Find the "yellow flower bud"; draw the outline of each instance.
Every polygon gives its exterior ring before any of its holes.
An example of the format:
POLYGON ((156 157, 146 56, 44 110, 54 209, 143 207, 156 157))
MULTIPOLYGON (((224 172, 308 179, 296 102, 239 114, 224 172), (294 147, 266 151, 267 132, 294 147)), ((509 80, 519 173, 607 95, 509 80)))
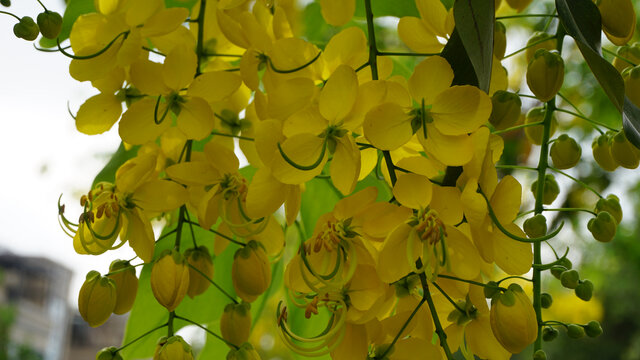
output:
POLYGON ((563 84, 564 76, 564 62, 558 53, 549 51, 545 49, 538 49, 528 66, 526 75, 527 83, 530 89, 541 102, 546 102, 552 99, 558 92, 563 84))
MULTIPOLYGON (((539 145, 542 143, 543 131, 544 130, 543 125, 538 125, 534 126, 525 127, 525 134, 530 141, 534 144, 539 145)), ((532 108, 527 114, 525 120, 525 124, 529 124, 541 122, 544 120, 545 112, 544 108, 540 107, 532 108)), ((557 120, 553 114, 552 116, 550 130, 550 137, 554 134, 557 128, 558 124, 557 120)))
POLYGON ((175 310, 186 294, 189 286, 189 269, 183 256, 176 250, 166 250, 155 263, 153 266, 150 279, 152 291, 157 301, 169 311, 175 310))
POLYGON ((507 0, 507 3, 510 7, 518 12, 522 12, 526 7, 528 7, 532 0, 507 0))
POLYGON ((611 154, 611 145, 610 140, 613 134, 609 132, 596 137, 592 143, 592 148, 593 156, 596 161, 600 167, 604 170, 609 171, 614 171, 618 167, 618 163, 614 160, 611 154))
POLYGON ((117 348, 115 347, 108 347, 100 350, 96 355, 96 360, 123 360, 122 356, 117 352, 116 353, 117 348))
POLYGON ((622 73, 623 70, 633 66, 632 64, 640 64, 640 43, 637 42, 630 46, 623 46, 618 48, 616 53, 620 57, 614 57, 612 63, 617 70, 622 73))
POLYGON ((122 260, 116 260, 111 263, 109 270, 110 274, 108 277, 114 281, 116 287, 117 297, 114 313, 120 315, 129 312, 133 306, 137 294, 138 286, 138 280, 135 269, 128 261, 122 260))
POLYGON ((496 21, 494 28, 494 41, 493 54, 496 58, 500 60, 504 58, 506 49, 506 28, 502 22, 496 21))
POLYGON ((253 347, 250 343, 245 343, 237 349, 231 349, 227 355, 226 360, 261 360, 261 358, 257 351, 253 347))
POLYGON ((252 318, 251 320, 250 303, 243 302, 239 304, 232 303, 225 306, 224 311, 220 319, 220 329, 223 338, 234 345, 239 346, 247 341, 250 335, 252 318))
POLYGON ((522 103, 518 95, 507 91, 497 90, 492 97, 492 111, 489 120, 492 125, 498 130, 502 130, 512 126, 519 120, 522 103))
POLYGON ((622 209, 619 202, 619 198, 616 195, 610 194, 605 198, 600 198, 596 204, 595 209, 596 214, 598 214, 605 211, 611 214, 615 218, 617 225, 622 221, 623 215, 622 209))
POLYGON ((251 302, 267 290, 271 281, 271 269, 269 261, 265 251, 261 244, 252 239, 245 247, 238 249, 234 255, 234 261, 232 267, 232 278, 233 284, 236 294, 246 302, 251 302))
POLYGON ((164 337, 160 339, 157 345, 153 360, 193 360, 193 355, 192 350, 190 345, 184 341, 182 337, 177 335, 168 338, 164 337))
POLYGON ((636 21, 635 11, 631 0, 600 0, 598 3, 598 7, 600 11, 602 22, 602 28, 607 38, 615 44, 620 46, 625 44, 631 37, 635 29, 636 21))
POLYGON ((106 277, 101 276, 100 272, 94 271, 90 271, 87 275, 85 281, 80 290, 78 300, 78 305, 79 311, 84 320, 92 327, 96 327, 101 325, 106 322, 116 306, 116 289, 114 281, 106 277))
POLYGON ((512 353, 519 353, 523 350, 537 338, 538 329, 536 315, 531 302, 520 286, 516 284, 511 284, 506 292, 499 296, 495 297, 492 301, 490 313, 490 320, 492 331, 496 338, 505 349, 512 353))
POLYGON ((588 225, 588 229, 592 234, 595 239, 601 242, 609 242, 615 237, 617 225, 615 218, 607 211, 599 212, 596 217, 589 220, 588 225))
POLYGON ((640 65, 632 68, 627 68, 622 74, 624 80, 625 88, 625 94, 636 106, 640 106, 640 65))
POLYGON ((610 140, 611 150, 611 155, 617 164, 628 169, 636 169, 640 163, 640 151, 633 145, 629 142, 623 130, 621 130, 610 140))
POLYGON ((543 32, 535 32, 529 39, 526 44, 526 46, 530 46, 525 51, 525 55, 527 63, 528 63, 533 59, 534 55, 538 49, 546 49, 550 51, 556 49, 557 43, 555 38, 551 35, 547 33, 543 32))
POLYGON ((552 159, 554 166, 559 169, 568 169, 574 167, 579 161, 581 157, 581 148, 575 140, 566 134, 561 134, 553 143, 550 150, 550 155, 552 159))
MULTIPOLYGON (((185 252, 185 256, 188 263, 206 275, 209 279, 213 279, 214 269, 210 253, 205 246, 199 246, 201 247, 189 249, 185 252)), ((205 292, 212 283, 193 268, 189 267, 189 286, 187 294, 190 298, 192 298, 205 292)))

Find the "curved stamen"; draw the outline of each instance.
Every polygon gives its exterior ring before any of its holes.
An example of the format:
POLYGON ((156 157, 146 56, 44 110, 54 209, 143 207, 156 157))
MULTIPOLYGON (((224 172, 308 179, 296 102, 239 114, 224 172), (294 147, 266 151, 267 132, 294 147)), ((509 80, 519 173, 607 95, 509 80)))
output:
POLYGON ((80 60, 92 59, 102 54, 108 50, 115 42, 119 37, 124 35, 125 40, 129 33, 129 31, 125 31, 120 33, 112 40, 106 46, 106 47, 93 54, 83 56, 71 54, 65 51, 65 48, 61 47, 59 38, 56 39, 56 42, 59 52, 68 57, 73 59, 80 60))
POLYGON ((319 58, 323 51, 319 51, 317 55, 312 59, 306 63, 300 66, 293 69, 284 70, 276 68, 273 64, 271 59, 270 57, 266 57, 268 63, 272 70, 277 73, 286 74, 296 72, 305 68, 312 64, 319 58))
MULTIPOLYGON (((58 52, 61 50, 55 49, 51 49, 41 48, 37 47, 35 43, 33 45, 36 50, 43 52, 58 52)), ((71 45, 69 45, 62 48, 65 50, 71 48, 71 45)))
POLYGON ((168 113, 171 106, 171 105, 172 104, 168 103, 161 118, 159 120, 158 117, 158 110, 160 102, 162 98, 162 95, 159 95, 156 102, 154 110, 154 122, 158 125, 162 123, 166 117, 168 113))
POLYGON ((317 160, 313 164, 309 165, 300 165, 295 162, 285 154, 279 142, 277 144, 278 149, 281 155, 286 162, 295 168, 301 170, 305 171, 312 170, 318 167, 324 158, 326 152, 327 144, 326 139, 323 143, 321 152, 317 160))

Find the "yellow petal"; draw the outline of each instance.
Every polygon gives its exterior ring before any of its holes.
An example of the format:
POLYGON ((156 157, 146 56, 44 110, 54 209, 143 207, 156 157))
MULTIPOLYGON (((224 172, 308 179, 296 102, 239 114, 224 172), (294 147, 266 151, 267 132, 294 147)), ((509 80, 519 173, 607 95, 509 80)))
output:
POLYGON ((411 117, 407 115, 402 107, 394 103, 384 103, 370 110, 366 116, 363 125, 364 135, 370 143, 379 149, 384 150, 395 150, 409 141, 413 134, 411 126, 411 117))
POLYGON ((99 94, 87 99, 80 108, 76 116, 76 126, 79 132, 89 135, 93 135, 102 133, 109 130, 119 118, 122 111, 122 106, 120 100, 114 95, 108 94, 99 94))
POLYGON ((181 104, 181 110, 177 120, 177 127, 190 139, 200 140, 205 138, 210 135, 215 125, 213 112, 210 106, 204 99, 196 97, 190 97, 185 103, 181 104))
POLYGON ((270 168, 259 168, 254 175, 248 189, 246 200, 247 214, 252 218, 258 218, 270 215, 276 211, 284 203, 287 192, 286 185, 276 180, 271 174, 270 168))
POLYGON ((128 240, 131 247, 144 262, 149 262, 152 260, 155 246, 155 242, 152 228, 150 223, 144 216, 140 209, 134 208, 132 213, 128 216, 128 220, 126 236, 126 240, 128 240))
POLYGON ((476 130, 487 121, 491 113, 492 105, 491 100, 488 95, 477 88, 472 86, 464 85, 466 86, 455 86, 439 94, 435 99, 431 111, 431 115, 434 120, 434 124, 444 135, 461 135, 470 133, 476 130))
MULTIPOLYGON (((171 126, 170 121, 166 119, 158 125, 154 120, 155 99, 146 98, 137 102, 134 102, 122 116, 119 126, 119 134, 123 141, 132 145, 143 144, 149 141, 153 141, 171 126)), ((161 109, 157 112, 161 113, 161 109)))
POLYGON ((320 0, 321 9, 323 17, 327 23, 333 26, 341 26, 347 23, 353 16, 355 12, 355 6, 356 8, 355 0, 320 0))
MULTIPOLYGON (((280 145, 283 151, 293 162, 299 165, 306 166, 312 166, 319 158, 325 145, 324 140, 314 135, 308 134, 299 134, 288 139, 280 145)), ((300 184, 305 182, 320 174, 328 157, 328 153, 326 150, 319 164, 314 168, 310 170, 301 170, 294 167, 287 162, 278 152, 274 157, 271 165, 273 176, 281 182, 287 184, 300 184)))
POLYGON ((184 162, 172 165, 166 169, 167 174, 170 178, 183 184, 192 186, 197 185, 203 186, 213 184, 221 177, 220 173, 208 163, 203 161, 191 161, 189 162, 184 162))
POLYGON ((162 76, 162 72, 163 64, 152 62, 148 60, 141 60, 132 64, 130 70, 130 75, 132 83, 135 87, 143 93, 149 95, 169 94, 170 90, 164 83, 162 76))
POLYGON ((333 184, 344 195, 350 194, 354 189, 359 176, 360 166, 360 152, 353 138, 349 134, 337 139, 337 144, 332 161, 330 169, 330 173, 333 184))
POLYGON ((423 100, 426 105, 433 104, 436 96, 449 88, 454 77, 453 71, 447 60, 439 56, 433 56, 425 59, 416 66, 413 73, 409 79, 408 83, 410 92, 413 99, 419 103, 423 100))
POLYGON ((435 210, 442 221, 446 224, 451 225, 455 225, 462 221, 463 215, 463 206, 461 200, 461 194, 459 189, 455 187, 446 187, 436 186, 433 191, 433 195, 430 204, 431 208, 435 210))
POLYGON ((436 35, 442 37, 446 37, 449 33, 446 28, 447 11, 442 2, 433 0, 417 0, 416 5, 426 29, 427 28, 436 35))
POLYGON ((432 198, 433 186, 429 180, 429 179, 421 175, 409 173, 400 173, 393 188, 394 196, 398 202, 404 206, 415 209, 427 208, 432 198))
POLYGON ((354 26, 344 29, 335 35, 331 37, 325 48, 322 56, 326 63, 327 67, 326 71, 333 72, 341 63, 355 69, 365 63, 368 59, 368 50, 366 37, 362 29, 354 26))
POLYGON ((176 46, 165 58, 162 74, 165 85, 176 92, 191 83, 196 72, 197 62, 197 57, 194 51, 186 46, 176 46))
MULTIPOLYGON (((216 185, 208 191, 206 193, 201 199, 198 205, 198 220, 201 227, 208 230, 215 224, 219 217, 220 201, 222 201, 222 194, 219 190, 219 185, 216 185)), ((226 246, 226 241, 216 239, 215 244, 217 253, 219 243, 224 243, 226 246)), ((220 229, 225 223, 223 222, 218 229, 220 232, 220 229)), ((223 239, 223 237, 218 237, 219 239, 223 239)))
POLYGON ((513 176, 507 175, 500 182, 496 188, 490 202, 496 216, 501 224, 505 225, 513 221, 518 214, 521 202, 522 190, 522 186, 513 176))
MULTIPOLYGON (((494 248, 494 255, 495 263, 506 273, 510 275, 521 275, 526 273, 530 270, 533 259, 532 245, 529 243, 520 242, 510 238, 505 235, 497 229, 495 229, 493 238, 494 248)), ((515 224, 506 224, 505 227, 511 233, 521 237, 526 237, 525 233, 515 224)))
POLYGON ((473 279, 479 276, 481 260, 479 256, 476 248, 464 234, 452 226, 447 226, 446 230, 447 232, 446 244, 448 248, 448 261, 450 261, 452 272, 457 276, 464 279, 473 279))
POLYGON ((275 155, 279 156, 277 146, 278 143, 284 142, 285 138, 282 133, 281 124, 278 120, 267 120, 260 122, 256 125, 255 138, 255 144, 258 154, 265 165, 270 166, 270 165, 275 155))
POLYGON ((274 88, 269 91, 268 98, 268 111, 270 116, 276 119, 284 119, 297 111, 307 107, 316 92, 316 88, 312 80, 307 78, 295 78, 290 80, 286 80, 275 84, 274 88))
POLYGON ((357 97, 358 83, 355 71, 351 68, 345 65, 340 65, 328 80, 321 92, 318 99, 320 112, 331 124, 335 124, 338 120, 342 120, 350 111, 357 97))
POLYGON ((137 206, 146 211, 151 212, 166 212, 176 209, 188 201, 188 193, 184 187, 173 181, 161 180, 153 180, 139 186, 133 195, 132 200, 137 206), (162 197, 157 195, 162 193, 162 197))
POLYGON ((236 173, 239 167, 239 161, 232 148, 229 148, 219 143, 211 141, 205 145, 204 152, 209 163, 222 174, 232 174, 236 173))
POLYGON ((153 37, 167 34, 173 31, 181 25, 185 21, 189 14, 189 12, 186 8, 178 7, 173 7, 175 8, 166 9, 159 12, 149 18, 141 29, 143 37, 153 37))
POLYGON ((402 17, 398 24, 398 35, 403 42, 411 49, 416 52, 427 53, 436 53, 440 52, 443 46, 438 40, 435 34, 425 24, 421 19, 414 17, 402 17))
POLYGON ((438 360, 442 359, 439 347, 433 344, 428 340, 410 337, 406 339, 398 341, 394 348, 396 348, 390 357, 390 359, 396 360, 411 360, 416 359, 416 354, 419 354, 420 358, 438 360))
POLYGON ((351 218, 359 214, 363 211, 376 200, 378 193, 377 188, 370 186, 350 196, 344 198, 337 202, 333 210, 334 216, 338 219, 346 219, 351 218))
POLYGON ((448 166, 460 166, 466 164, 472 159, 474 150, 472 138, 466 135, 453 136, 443 135, 433 125, 427 125, 428 138, 424 141, 423 133, 421 129, 417 132, 419 140, 428 154, 433 156, 439 161, 448 166))
MULTIPOLYGON (((385 241, 384 245, 379 254, 377 270, 380 278, 383 282, 390 283, 396 281, 412 271, 408 261, 407 252, 407 240, 410 234, 414 230, 408 225, 403 223, 391 232, 385 241)), ((415 260, 418 257, 420 248, 416 247, 414 253, 415 260)), ((418 241, 413 241, 417 246, 418 241)))
POLYGON ((320 113, 317 105, 311 105, 289 116, 284 122, 282 132, 287 137, 291 137, 297 134, 304 133, 308 133, 318 135, 322 133, 326 129, 328 125, 327 121, 320 113))
POLYGON ((213 102, 220 101, 227 97, 237 90, 240 87, 242 80, 237 74, 225 71, 214 71, 205 73, 197 77, 190 85, 188 91, 188 95, 202 98, 209 102, 213 102))

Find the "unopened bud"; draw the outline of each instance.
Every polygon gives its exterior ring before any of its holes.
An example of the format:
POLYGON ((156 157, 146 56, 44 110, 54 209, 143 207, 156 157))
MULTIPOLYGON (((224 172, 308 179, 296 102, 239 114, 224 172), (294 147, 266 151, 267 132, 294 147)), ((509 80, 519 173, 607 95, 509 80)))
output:
POLYGON ((30 16, 25 16, 20 19, 20 21, 14 25, 13 30, 15 36, 26 40, 31 41, 35 40, 38 36, 40 30, 37 24, 30 16))
POLYGON ((123 360, 122 356, 117 352, 117 348, 115 347, 108 347, 100 350, 96 355, 96 360, 123 360))
MULTIPOLYGON (((541 145, 542 141, 544 128, 542 124, 538 125, 525 127, 525 134, 532 143, 537 145, 541 145)), ((525 118, 525 124, 539 123, 543 121, 545 116, 545 109, 541 107, 531 108, 527 114, 525 118)), ((554 115, 552 115, 550 127, 550 137, 554 134, 557 128, 558 124, 557 120, 554 115)))
POLYGON ((550 308, 553 302, 553 300, 552 296, 548 293, 542 293, 541 296, 541 307, 546 309, 550 308))
POLYGON ((506 49, 506 28, 502 22, 496 21, 494 28, 494 35, 493 54, 498 60, 502 60, 504 58, 506 49))
POLYGON ((575 140, 566 134, 562 134, 554 141, 550 149, 550 153, 554 166, 559 169, 568 169, 574 167, 579 161, 581 157, 581 148, 575 140))
POLYGON ((59 13, 50 11, 46 11, 41 13, 37 16, 37 23, 39 27, 40 31, 44 37, 49 39, 53 39, 57 38, 60 33, 62 26, 62 17, 59 13))
POLYGON ((628 140, 623 130, 621 130, 613 136, 610 143, 611 145, 611 154, 613 158, 619 165, 628 169, 636 169, 640 163, 640 151, 632 144, 628 140))
POLYGON ((545 342, 549 342, 552 341, 557 338, 559 331, 552 327, 545 327, 543 330, 542 337, 545 342))
POLYGON ((561 57, 558 53, 549 51, 545 49, 538 49, 528 66, 526 75, 527 83, 530 89, 541 102, 546 102, 554 98, 562 86, 564 78, 564 63, 561 57))
POLYGON ((591 320, 584 328, 586 335, 593 338, 598 336, 602 334, 603 331, 601 326, 599 322, 594 320, 591 320))
POLYGON ((574 290, 577 297, 583 300, 584 301, 588 301, 592 298, 593 292, 594 287, 592 282, 588 280, 582 280, 574 290))
POLYGON ((78 309, 83 319, 92 327, 96 327, 102 325, 109 318, 115 307, 117 298, 115 285, 114 281, 106 277, 101 276, 100 272, 94 271, 90 271, 87 275, 85 281, 80 290, 78 298, 78 309))
POLYGON ((592 234, 595 239, 601 242, 609 242, 615 237, 617 225, 615 218, 608 212, 604 211, 597 214, 595 218, 590 219, 587 225, 588 229, 592 234))
POLYGON ((501 90, 497 90, 492 97, 492 106, 493 104, 491 115, 489 119, 490 123, 498 130, 502 130, 512 126, 519 120, 522 103, 520 98, 517 94, 501 90))
POLYGON ((599 136, 593 140, 592 145, 592 150, 593 156, 596 161, 600 167, 604 170, 609 171, 614 171, 619 165, 613 158, 611 154, 611 138, 613 134, 610 132, 599 136))
POLYGON ((533 360, 546 360, 547 358, 547 356, 544 350, 540 349, 535 352, 533 356, 533 360))
POLYGON ((547 231, 547 226, 546 219, 543 214, 538 214, 526 220, 523 225, 523 229, 529 238, 537 238, 546 235, 547 231))
POLYGON ((250 335, 252 319, 251 318, 250 304, 245 302, 238 304, 233 303, 225 306, 224 311, 220 319, 220 328, 222 336, 225 340, 237 346, 241 345, 247 341, 250 335))
POLYGON ((574 289, 578 286, 579 282, 579 273, 575 270, 569 270, 564 272, 563 272, 560 278, 562 286, 566 287, 564 288, 574 289))
POLYGON ((567 327, 567 334, 570 338, 574 339, 578 339, 584 337, 585 335, 585 331, 583 327, 579 325, 575 324, 569 324, 567 327))
POLYGON ((527 63, 530 63, 533 58, 535 53, 540 49, 545 49, 550 51, 556 49, 557 45, 556 40, 554 36, 548 33, 544 32, 535 32, 528 40, 526 44, 527 47, 525 51, 525 55, 527 63))
MULTIPOLYGON (((560 191, 558 183, 555 181, 555 177, 550 174, 546 174, 544 179, 543 200, 542 198, 543 204, 548 205, 552 203, 557 197, 560 191)), ((536 179, 531 186, 531 190, 535 198, 537 198, 537 191, 538 183, 536 179)))
POLYGON ((232 280, 236 294, 246 302, 251 302, 267 290, 271 281, 271 269, 269 261, 263 246, 254 240, 250 240, 248 244, 235 252, 232 268, 232 280))
POLYGON ((184 255, 189 265, 189 287, 187 291, 187 295, 192 298, 205 292, 211 284, 209 280, 202 275, 202 274, 206 275, 209 279, 213 279, 214 269, 211 256, 206 246, 201 246, 199 247, 186 250, 184 255))
POLYGON ((596 204, 595 211, 597 214, 605 211, 611 214, 614 218, 618 224, 622 221, 623 215, 621 207, 619 202, 619 198, 616 195, 610 194, 605 198, 600 198, 596 204))
POLYGON ((135 269, 128 261, 122 260, 115 260, 110 264, 109 272, 114 273, 107 276, 114 281, 116 287, 117 297, 116 305, 113 312, 120 315, 129 312, 133 306, 137 294, 138 286, 138 280, 135 269))
POLYGON ((631 37, 635 29, 636 21, 635 11, 631 0, 600 0, 597 4, 601 15, 602 27, 603 31, 609 40, 615 44, 620 46, 625 44, 631 37))
POLYGON ((529 6, 529 4, 534 0, 506 0, 508 5, 510 7, 518 12, 522 12, 525 8, 529 6))
POLYGON ((181 302, 186 294, 189 286, 189 269, 184 258, 180 252, 176 250, 165 250, 154 264, 151 273, 150 281, 153 294, 157 301, 169 311, 174 311, 181 302))

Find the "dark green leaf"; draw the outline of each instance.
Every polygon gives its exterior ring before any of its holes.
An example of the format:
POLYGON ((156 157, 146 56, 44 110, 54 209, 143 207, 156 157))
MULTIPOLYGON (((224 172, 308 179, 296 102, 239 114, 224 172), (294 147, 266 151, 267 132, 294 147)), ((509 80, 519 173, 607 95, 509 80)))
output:
POLYGON ((469 85, 478 86, 478 79, 470 59, 465 49, 457 29, 454 30, 450 37, 441 54, 450 64, 454 72, 454 79, 451 85, 469 85))
MULTIPOLYGON (((397 17, 410 16, 418 17, 420 16, 414 0, 373 0, 371 5, 373 14, 375 17, 386 16, 393 16, 397 17)), ((365 17, 364 1, 360 0, 356 0, 356 9, 355 16, 361 17, 365 17)))
POLYGON ((454 17, 458 34, 473 66, 479 84, 479 88, 488 93, 491 78, 491 74, 493 55, 494 15, 494 2, 485 0, 456 0, 454 4, 454 17))
POLYGON ((92 188, 98 183, 104 181, 111 182, 111 183, 115 182, 115 174, 117 170, 123 163, 132 158, 136 155, 138 150, 138 145, 126 151, 122 143, 121 142, 118 148, 109 161, 104 167, 96 176, 91 187, 92 188))
MULTIPOLYGON (((63 22, 61 32, 59 36, 60 42, 68 39, 73 24, 80 15, 96 11, 95 9, 93 0, 70 0, 63 16, 63 22)), ((56 46, 56 39, 49 39, 42 37, 39 44, 43 47, 51 48, 56 46)))
POLYGON ((557 11, 565 30, 575 41, 589 67, 606 94, 619 111, 623 114, 623 127, 628 138, 636 147, 640 148, 640 110, 625 96, 624 81, 616 69, 606 60, 601 55, 600 31, 601 27, 601 17, 597 6, 589 0, 556 0, 557 11))

